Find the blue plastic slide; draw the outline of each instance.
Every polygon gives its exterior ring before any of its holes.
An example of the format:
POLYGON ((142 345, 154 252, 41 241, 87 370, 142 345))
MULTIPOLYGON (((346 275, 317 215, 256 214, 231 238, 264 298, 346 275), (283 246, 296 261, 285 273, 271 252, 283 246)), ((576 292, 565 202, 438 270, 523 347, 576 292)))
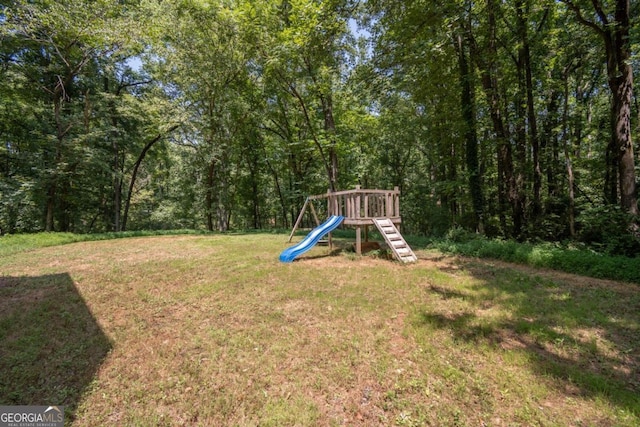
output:
POLYGON ((322 237, 336 228, 341 224, 344 219, 344 216, 337 216, 333 215, 327 219, 324 223, 314 229, 306 236, 304 240, 297 244, 284 250, 280 255, 279 260, 282 262, 292 262, 295 258, 311 249, 322 237))

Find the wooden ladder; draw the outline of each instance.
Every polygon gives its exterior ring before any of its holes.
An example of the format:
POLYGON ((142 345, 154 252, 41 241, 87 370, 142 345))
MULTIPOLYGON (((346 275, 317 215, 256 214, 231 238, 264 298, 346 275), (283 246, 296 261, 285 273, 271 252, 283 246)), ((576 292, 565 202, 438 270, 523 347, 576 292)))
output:
POLYGON ((417 261, 417 257, 402 236, 392 221, 386 218, 375 218, 372 220, 384 238, 389 247, 390 247, 398 260, 405 263, 417 261))

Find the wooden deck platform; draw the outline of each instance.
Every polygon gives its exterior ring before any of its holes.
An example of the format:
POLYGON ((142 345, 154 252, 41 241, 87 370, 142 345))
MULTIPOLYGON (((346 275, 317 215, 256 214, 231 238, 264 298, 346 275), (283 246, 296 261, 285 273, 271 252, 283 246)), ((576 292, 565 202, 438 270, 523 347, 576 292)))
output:
POLYGON ((354 226, 374 225, 373 220, 376 218, 388 218, 395 224, 401 224, 400 207, 400 192, 398 186, 391 190, 380 190, 362 189, 358 186, 353 190, 335 192, 330 192, 320 195, 309 196, 309 200, 327 199, 327 207, 329 215, 337 215, 346 217, 343 224, 354 226))

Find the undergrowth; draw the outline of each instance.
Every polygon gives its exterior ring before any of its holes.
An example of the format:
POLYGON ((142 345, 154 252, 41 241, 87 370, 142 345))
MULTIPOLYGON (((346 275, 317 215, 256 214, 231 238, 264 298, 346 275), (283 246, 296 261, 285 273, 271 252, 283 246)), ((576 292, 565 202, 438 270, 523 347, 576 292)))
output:
POLYGON ((630 257, 601 253, 580 245, 567 243, 524 243, 508 240, 489 239, 475 234, 458 230, 452 230, 444 238, 430 241, 427 246, 446 253, 483 258, 488 258, 528 265, 540 268, 547 268, 596 278, 616 280, 636 283, 640 284, 640 256, 630 257))

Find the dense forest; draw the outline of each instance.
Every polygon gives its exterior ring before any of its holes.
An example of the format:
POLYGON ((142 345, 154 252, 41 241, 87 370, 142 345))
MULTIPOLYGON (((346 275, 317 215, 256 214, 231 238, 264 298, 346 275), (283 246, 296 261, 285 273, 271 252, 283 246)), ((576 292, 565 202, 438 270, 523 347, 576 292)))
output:
POLYGON ((638 89, 632 83, 640 62, 640 3, 627 0, 452 0, 448 1, 356 0, 94 0, 36 1, 18 0, 0 2, 0 234, 63 230, 81 233, 146 229, 290 228, 307 195, 355 188, 401 188, 404 230, 418 234, 441 234, 455 227, 491 236, 518 239, 571 240, 608 246, 615 252, 633 254, 638 250, 637 147, 640 114, 638 89))

